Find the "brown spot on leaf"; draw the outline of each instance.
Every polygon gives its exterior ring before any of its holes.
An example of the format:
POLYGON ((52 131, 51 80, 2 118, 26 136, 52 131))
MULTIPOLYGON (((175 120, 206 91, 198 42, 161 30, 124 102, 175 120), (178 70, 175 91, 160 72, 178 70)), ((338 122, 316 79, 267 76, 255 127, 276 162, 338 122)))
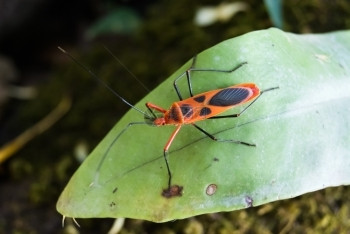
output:
POLYGON ((182 196, 183 186, 175 185, 173 185, 168 188, 163 190, 162 192, 162 196, 168 198, 170 198, 178 196, 182 196))
POLYGON ((215 193, 217 189, 217 185, 215 184, 211 184, 207 186, 206 190, 206 194, 210 196, 214 194, 215 193))

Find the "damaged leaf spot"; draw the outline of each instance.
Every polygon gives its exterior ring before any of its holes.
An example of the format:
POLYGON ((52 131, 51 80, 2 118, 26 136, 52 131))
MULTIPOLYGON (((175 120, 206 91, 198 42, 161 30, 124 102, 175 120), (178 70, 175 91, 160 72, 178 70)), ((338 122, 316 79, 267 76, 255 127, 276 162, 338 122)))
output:
POLYGON ((245 199, 245 201, 247 205, 247 207, 253 207, 253 201, 254 201, 252 197, 248 196, 246 196, 245 199))
POLYGON ((116 193, 118 189, 117 187, 113 189, 112 193, 116 193))
POLYGON ((168 188, 163 190, 162 192, 162 196, 168 198, 170 198, 178 196, 182 196, 183 186, 176 185, 172 185, 172 186, 168 188))
POLYGON ((217 185, 215 184, 211 184, 207 186, 206 190, 206 194, 210 196, 214 194, 215 193, 217 189, 217 185))

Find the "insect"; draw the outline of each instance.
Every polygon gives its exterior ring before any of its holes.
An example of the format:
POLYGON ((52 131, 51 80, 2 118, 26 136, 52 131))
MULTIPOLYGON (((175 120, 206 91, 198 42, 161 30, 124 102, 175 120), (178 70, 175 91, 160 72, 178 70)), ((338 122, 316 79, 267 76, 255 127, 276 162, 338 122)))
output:
POLYGON ((94 78, 108 89, 122 101, 135 110, 143 114, 144 118, 144 122, 131 122, 119 132, 107 149, 105 154, 98 167, 100 168, 111 147, 128 128, 135 125, 145 124, 155 126, 174 125, 175 129, 170 136, 163 149, 163 154, 168 175, 167 189, 163 190, 163 194, 168 197, 181 195, 182 188, 176 185, 172 186, 172 175, 168 159, 169 148, 183 125, 188 124, 193 126, 214 141, 223 142, 230 142, 254 147, 256 145, 232 139, 221 139, 217 138, 212 134, 197 125, 196 122, 209 119, 230 118, 234 118, 239 116, 251 106, 258 98, 262 93, 279 88, 277 87, 270 88, 262 91, 253 83, 243 83, 220 89, 211 90, 197 95, 193 95, 191 79, 191 72, 197 71, 206 72, 212 72, 231 73, 248 63, 243 62, 229 70, 207 69, 195 68, 196 60, 196 56, 193 57, 191 66, 187 70, 174 80, 173 85, 179 100, 173 103, 168 110, 149 102, 145 103, 148 112, 142 110, 134 106, 127 101, 100 79, 90 70, 61 48, 57 47, 63 52, 89 73, 94 78), (186 76, 190 95, 188 99, 183 99, 177 83, 183 76, 186 76), (234 107, 250 102, 240 113, 227 115, 218 115, 234 107))

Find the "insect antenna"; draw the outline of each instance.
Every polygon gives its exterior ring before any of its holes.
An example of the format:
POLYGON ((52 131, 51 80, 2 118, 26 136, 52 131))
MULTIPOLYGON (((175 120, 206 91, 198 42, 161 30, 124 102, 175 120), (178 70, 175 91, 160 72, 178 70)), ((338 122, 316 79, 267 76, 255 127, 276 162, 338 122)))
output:
POLYGON ((150 91, 143 82, 138 79, 127 67, 127 66, 124 65, 117 56, 114 55, 112 51, 105 46, 103 44, 104 49, 121 65, 137 82, 148 92, 150 92, 150 91))
POLYGON ((133 105, 126 100, 114 90, 106 83, 101 79, 92 71, 83 64, 76 59, 70 54, 62 48, 58 46, 58 49, 67 56, 71 59, 78 65, 90 74, 91 77, 93 78, 100 84, 106 88, 113 94, 117 97, 123 102, 135 110, 150 118, 153 118, 145 112, 138 108, 133 105))

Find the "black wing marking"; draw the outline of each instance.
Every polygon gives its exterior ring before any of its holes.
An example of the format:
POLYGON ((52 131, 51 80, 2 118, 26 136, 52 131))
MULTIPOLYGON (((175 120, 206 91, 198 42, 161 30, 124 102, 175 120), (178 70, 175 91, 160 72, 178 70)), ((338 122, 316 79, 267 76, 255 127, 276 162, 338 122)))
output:
POLYGON ((212 112, 210 108, 206 107, 203 107, 200 111, 199 115, 201 116, 205 116, 211 114, 211 112, 212 112))
POLYGON ((180 109, 184 118, 187 119, 185 118, 190 118, 193 114, 193 109, 190 105, 186 104, 182 104, 180 107, 180 109))
POLYGON ((235 105, 240 103, 248 97, 250 96, 250 93, 248 89, 244 88, 240 88, 236 87, 238 88, 227 88, 220 91, 211 98, 208 104, 210 105, 217 106, 230 106, 235 105))
POLYGON ((200 96, 192 98, 197 102, 200 103, 203 103, 205 100, 205 96, 203 95, 200 96))

